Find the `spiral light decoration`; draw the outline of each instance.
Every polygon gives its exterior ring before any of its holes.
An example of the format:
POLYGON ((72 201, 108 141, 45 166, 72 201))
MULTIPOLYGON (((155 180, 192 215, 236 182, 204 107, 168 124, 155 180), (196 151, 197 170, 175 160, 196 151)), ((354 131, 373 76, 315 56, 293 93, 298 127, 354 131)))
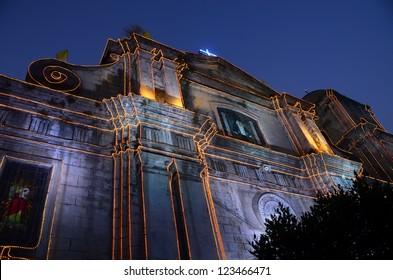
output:
POLYGON ((80 77, 71 70, 72 66, 64 62, 58 60, 52 59, 44 59, 33 62, 28 69, 28 76, 27 80, 31 79, 34 82, 38 84, 49 88, 66 92, 74 91, 80 86, 81 82, 80 77))

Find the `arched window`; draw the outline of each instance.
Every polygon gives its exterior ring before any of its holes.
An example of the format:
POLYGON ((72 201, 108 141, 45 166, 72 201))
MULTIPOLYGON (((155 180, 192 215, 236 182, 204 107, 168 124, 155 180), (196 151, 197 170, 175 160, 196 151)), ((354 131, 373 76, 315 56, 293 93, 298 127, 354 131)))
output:
POLYGON ((218 108, 218 111, 221 121, 223 127, 226 135, 242 140, 256 144, 265 145, 265 142, 259 129, 257 122, 253 119, 245 115, 229 109, 223 108, 218 108))

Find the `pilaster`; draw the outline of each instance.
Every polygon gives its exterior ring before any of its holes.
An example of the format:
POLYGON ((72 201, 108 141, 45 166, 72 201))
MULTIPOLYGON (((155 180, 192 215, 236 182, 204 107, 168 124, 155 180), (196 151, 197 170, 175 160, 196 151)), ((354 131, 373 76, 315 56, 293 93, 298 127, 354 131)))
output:
POLYGON ((143 97, 131 94, 127 96, 120 95, 104 101, 111 115, 111 119, 114 125, 116 139, 112 156, 114 161, 113 214, 113 242, 112 259, 219 259, 225 257, 215 214, 214 205, 209 188, 207 177, 208 176, 204 152, 217 130, 209 118, 183 109, 149 100, 143 97))

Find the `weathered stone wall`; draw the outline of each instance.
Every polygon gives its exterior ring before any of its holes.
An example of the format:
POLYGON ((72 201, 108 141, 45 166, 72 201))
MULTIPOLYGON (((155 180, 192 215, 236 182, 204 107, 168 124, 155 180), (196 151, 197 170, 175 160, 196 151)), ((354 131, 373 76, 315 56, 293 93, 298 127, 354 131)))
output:
POLYGON ((393 171, 391 167, 393 163, 392 150, 393 136, 383 128, 376 118, 369 106, 348 98, 333 90, 317 90, 306 95, 304 98, 316 104, 316 110, 318 117, 316 124, 323 130, 330 139, 333 144, 342 150, 349 153, 357 160, 363 164, 364 171, 364 175, 379 179, 388 182, 392 182, 393 178, 393 171))
MULTIPOLYGON (((52 60, 42 60, 35 62, 29 71, 29 79, 40 86, 0 76, 0 173, 9 160, 25 162, 49 168, 51 172, 40 241, 35 248, 19 248, 3 245, 3 258, 74 259, 250 259, 248 241, 265 230, 264 224, 279 203, 284 203, 298 217, 312 205, 318 191, 326 192, 336 185, 351 187, 351 179, 362 164, 337 155, 315 123, 314 104, 284 93, 280 94, 219 57, 214 58, 179 51, 137 35, 127 39, 115 41, 109 40, 100 67, 83 67, 52 60), (238 116, 250 129, 252 133, 229 131, 234 127, 222 120, 224 111, 228 113, 228 118, 238 116), (44 73, 52 62, 54 71, 60 67, 73 78, 57 81, 62 77, 57 70, 50 76, 44 73)), ((384 137, 386 150, 391 150, 392 142, 389 137, 384 137)))
POLYGON ((44 211, 46 216, 41 239, 35 250, 12 249, 8 252, 10 257, 28 257, 42 259, 111 259, 111 241, 113 162, 110 153, 114 137, 107 112, 100 102, 69 95, 0 76, 0 109, 2 113, 2 121, 0 129, 0 153, 1 159, 8 158, 22 162, 27 161, 40 165, 44 164, 52 170, 46 204, 44 211))
POLYGON ((319 191, 326 192, 338 185, 350 187, 354 172, 360 169, 359 163, 336 156, 314 121, 315 114, 312 104, 285 94, 279 94, 260 85, 256 86, 255 81, 245 80, 241 73, 235 73, 243 78, 236 79, 233 74, 238 71, 219 59, 202 64, 199 59, 193 57, 188 59, 190 70, 185 72, 182 84, 185 108, 210 117, 217 127, 217 133, 204 152, 205 159, 208 166, 208 186, 211 190, 220 236, 227 259, 251 259, 249 243, 254 234, 261 234, 265 229, 264 223, 274 212, 274 207, 281 203, 289 207, 298 218, 309 209, 319 191), (219 108, 225 108, 254 119, 265 141, 264 145, 256 145, 229 135, 224 128, 224 122, 219 113, 219 108), (229 70, 233 71, 231 75, 222 75, 229 70), (237 83, 243 79, 244 83, 237 83))
POLYGON ((119 259, 139 258, 156 259, 220 259, 213 222, 213 215, 202 173, 205 167, 201 157, 200 143, 206 142, 205 138, 212 125, 208 118, 183 109, 153 101, 140 96, 131 94, 126 96, 120 95, 105 102, 111 114, 116 133, 115 157, 116 161, 115 169, 114 226, 114 258, 119 259))
POLYGON ((285 205, 290 206, 298 217, 304 212, 308 210, 313 203, 313 197, 280 191, 281 190, 272 190, 259 186, 240 182, 229 182, 224 179, 212 179, 210 184, 215 204, 215 208, 227 259, 251 259, 253 258, 249 251, 251 248, 249 244, 255 234, 258 235, 264 232, 265 228, 264 224, 266 217, 261 213, 260 204, 261 197, 265 194, 280 198, 286 203, 285 205))

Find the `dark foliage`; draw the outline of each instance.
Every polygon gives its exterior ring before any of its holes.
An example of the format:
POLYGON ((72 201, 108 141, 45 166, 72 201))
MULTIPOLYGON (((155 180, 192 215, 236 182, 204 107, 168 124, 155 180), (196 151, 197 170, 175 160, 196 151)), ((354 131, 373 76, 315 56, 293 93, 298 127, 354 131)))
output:
POLYGON ((390 185, 386 185, 376 182, 369 183, 363 178, 357 176, 351 189, 347 190, 339 189, 328 195, 319 194, 314 205, 309 212, 304 213, 299 220, 286 208, 281 205, 276 211, 276 215, 272 215, 270 220, 265 223, 266 232, 259 237, 255 236, 250 244, 252 248, 251 253, 259 259, 372 259, 393 259, 393 189, 390 185))
POLYGON ((130 37, 134 33, 141 35, 148 38, 151 38, 151 34, 142 27, 138 25, 129 25, 131 26, 127 26, 124 30, 125 36, 130 37))

